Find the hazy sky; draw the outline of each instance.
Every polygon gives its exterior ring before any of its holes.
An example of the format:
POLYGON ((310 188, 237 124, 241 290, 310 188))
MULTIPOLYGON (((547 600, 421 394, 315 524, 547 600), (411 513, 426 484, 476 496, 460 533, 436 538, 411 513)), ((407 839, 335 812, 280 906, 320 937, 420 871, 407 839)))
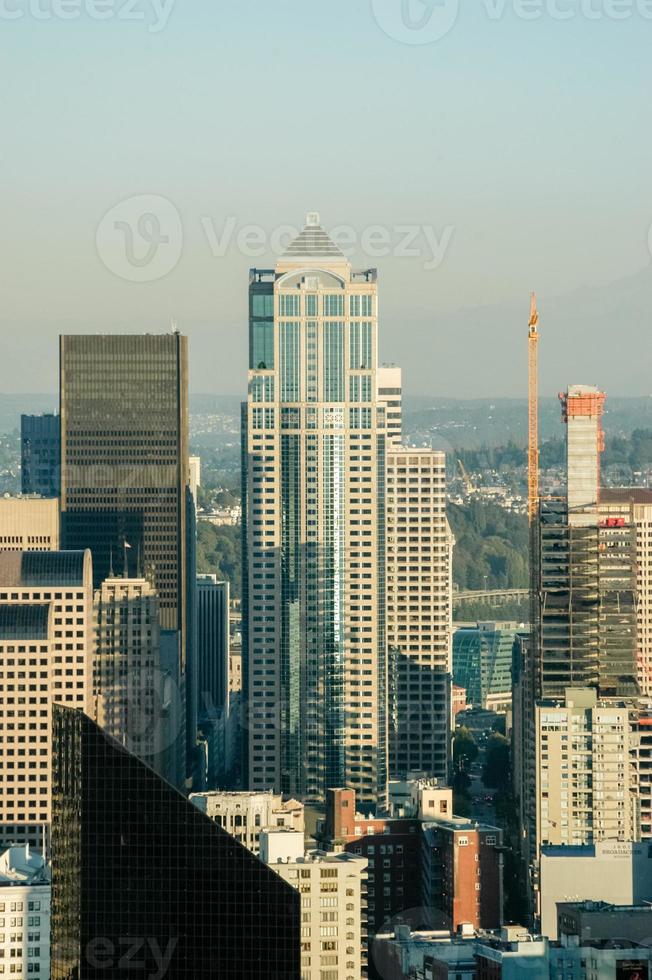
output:
POLYGON ((301 226, 306 210, 319 209, 326 229, 344 225, 358 249, 353 262, 380 268, 382 359, 403 363, 408 390, 417 395, 513 395, 525 392, 523 337, 531 287, 539 290, 549 342, 543 349, 543 388, 551 393, 573 381, 598 382, 617 394, 649 394, 649 325, 652 312, 648 236, 652 220, 650 95, 652 68, 652 1, 636 0, 463 0, 454 24, 455 0, 238 0, 69 0, 0 0, 0 47, 3 82, 0 176, 4 200, 0 241, 0 317, 3 329, 0 391, 55 391, 58 333, 166 330, 173 316, 192 341, 192 390, 231 394, 245 389, 247 269, 274 263, 270 244, 283 225, 301 226))

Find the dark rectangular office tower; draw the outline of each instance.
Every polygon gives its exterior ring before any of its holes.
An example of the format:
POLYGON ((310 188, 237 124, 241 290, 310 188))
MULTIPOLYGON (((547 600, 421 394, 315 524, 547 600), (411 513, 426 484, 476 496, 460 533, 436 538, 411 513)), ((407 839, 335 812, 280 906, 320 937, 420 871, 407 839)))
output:
POLYGON ((121 572, 126 563, 129 575, 136 575, 138 559, 159 593, 162 627, 169 630, 184 629, 186 578, 186 490, 189 486, 187 338, 175 333, 164 335, 118 335, 62 336, 60 340, 61 476, 62 541, 81 542, 93 552, 94 584, 97 588, 108 575, 111 563, 121 572))
POLYGON ((198 716, 201 720, 218 718, 226 709, 228 700, 229 649, 229 619, 230 589, 228 581, 218 581, 217 575, 205 574, 197 576, 198 629, 198 716))
POLYGON ((23 494, 36 494, 48 498, 60 496, 60 420, 58 415, 51 414, 37 415, 23 415, 21 417, 21 488, 23 494))
POLYGON ((95 589, 109 576, 112 564, 115 571, 129 578, 143 573, 159 594, 161 628, 178 647, 178 678, 186 711, 186 753, 190 772, 196 736, 193 607, 195 584, 192 538, 193 506, 189 483, 187 338, 175 332, 162 335, 77 335, 60 337, 61 483, 61 538, 65 549, 89 548, 92 552, 95 589))
POLYGON ((154 977, 169 980, 263 980, 298 980, 300 973, 300 894, 139 760, 103 732, 81 712, 55 706, 53 722, 52 929, 52 980, 133 980, 154 977))

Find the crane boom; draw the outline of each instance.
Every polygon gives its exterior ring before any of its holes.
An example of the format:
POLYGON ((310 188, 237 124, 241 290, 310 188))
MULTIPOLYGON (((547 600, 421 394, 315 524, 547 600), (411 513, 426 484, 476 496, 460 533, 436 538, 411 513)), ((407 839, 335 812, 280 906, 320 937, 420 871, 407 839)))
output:
POLYGON ((529 521, 532 526, 535 520, 539 494, 539 454, 538 431, 538 366, 539 318, 536 297, 532 292, 528 340, 529 381, 528 408, 528 510, 529 521))
POLYGON ((458 464, 468 493, 472 493, 474 489, 473 483, 461 459, 458 459, 458 464))

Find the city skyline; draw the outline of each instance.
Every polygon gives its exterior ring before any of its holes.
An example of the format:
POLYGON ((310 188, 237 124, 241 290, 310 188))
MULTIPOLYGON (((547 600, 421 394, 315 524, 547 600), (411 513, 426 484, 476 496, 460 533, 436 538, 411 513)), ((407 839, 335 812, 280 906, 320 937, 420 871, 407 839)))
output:
POLYGON ((198 3, 191 0, 0 0, 0 61, 7 77, 0 173, 6 190, 0 244, 0 787, 0 974, 21 980, 223 980, 652 980, 652 215, 649 187, 652 0, 358 0, 198 3))

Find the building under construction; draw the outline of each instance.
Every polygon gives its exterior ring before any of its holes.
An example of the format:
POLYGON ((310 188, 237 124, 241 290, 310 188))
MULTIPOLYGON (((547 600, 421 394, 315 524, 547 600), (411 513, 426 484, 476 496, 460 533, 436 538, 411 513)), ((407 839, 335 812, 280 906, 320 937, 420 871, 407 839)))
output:
POLYGON ((529 506, 531 554, 531 633, 518 635, 513 655, 514 713, 513 734, 515 793, 519 801, 523 862, 530 870, 532 913, 536 916, 539 853, 543 843, 589 844, 602 838, 630 840, 638 803, 633 799, 630 817, 618 812, 607 827, 598 811, 610 805, 611 760, 601 752, 593 753, 589 765, 581 746, 564 738, 556 772, 549 747, 564 717, 572 718, 572 740, 576 726, 589 732, 602 728, 602 713, 634 710, 637 702, 637 613, 636 526, 626 513, 607 514, 600 508, 600 458, 605 446, 602 425, 605 395, 595 387, 573 385, 560 397, 566 432, 567 487, 565 497, 539 497, 539 475, 537 366, 539 317, 533 300, 529 329, 529 506))
POLYGON ((563 697, 569 687, 593 687, 601 697, 635 696, 638 692, 636 677, 636 532, 633 523, 623 518, 603 518, 599 510, 600 456, 605 443, 601 424, 605 395, 593 387, 573 386, 561 398, 563 419, 567 426, 567 494, 565 498, 540 498, 538 512, 538 564, 534 599, 538 610, 534 631, 538 677, 535 686, 537 698, 563 697))

